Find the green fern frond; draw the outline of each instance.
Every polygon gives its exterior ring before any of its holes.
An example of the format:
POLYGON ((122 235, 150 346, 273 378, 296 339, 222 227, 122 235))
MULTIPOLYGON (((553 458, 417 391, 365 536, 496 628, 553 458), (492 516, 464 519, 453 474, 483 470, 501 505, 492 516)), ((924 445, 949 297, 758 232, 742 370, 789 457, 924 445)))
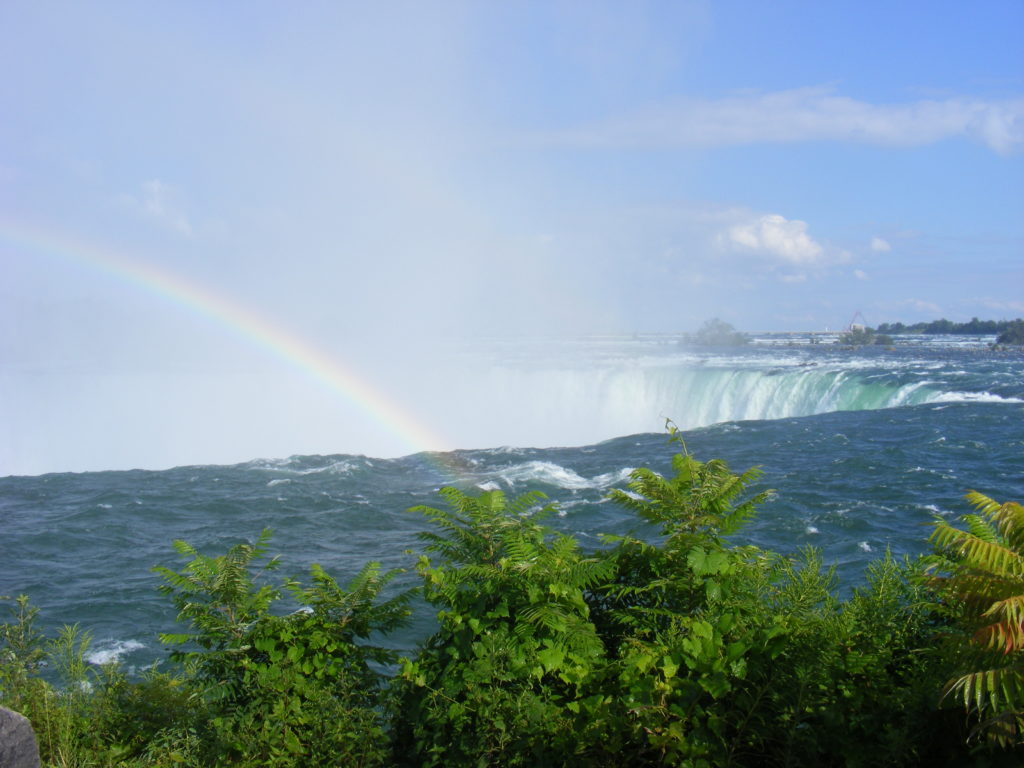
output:
POLYGON ((1024 506, 1015 502, 1008 502, 1000 503, 982 494, 973 491, 966 495, 968 500, 988 519, 998 532, 1000 537, 1012 548, 1019 550, 1024 546, 1024 506))
POLYGON ((962 517, 969 534, 987 542, 994 543, 999 543, 999 534, 997 530, 985 517, 980 515, 969 514, 962 517))
POLYGON ((968 710, 983 716, 989 713, 997 713, 1010 709, 1019 715, 1019 702, 1024 700, 1024 668, 1020 664, 1001 668, 983 670, 964 675, 948 684, 942 697, 950 696, 963 702, 968 710))
POLYGON ((929 540, 937 546, 950 551, 954 558, 968 567, 981 569, 1000 576, 1024 576, 1024 558, 1021 553, 1009 547, 1002 541, 989 541, 942 522, 937 522, 929 540))
POLYGON ((1019 622, 1003 620, 987 624, 975 632, 973 639, 979 646, 1009 654, 1024 648, 1024 629, 1019 622))
POLYGON ((1016 502, 999 503, 973 490, 966 498, 978 512, 963 518, 967 531, 953 527, 941 520, 936 522, 930 539, 939 552, 929 563, 930 583, 954 608, 959 604, 962 614, 953 613, 973 632, 971 643, 989 660, 990 668, 965 674, 949 682, 944 694, 962 701, 966 709, 980 720, 976 730, 1001 743, 1020 742, 1024 697, 1024 606, 1024 511, 1016 502))
POLYGON ((647 468, 638 468, 631 473, 627 491, 615 489, 610 492, 609 497, 646 521, 661 526, 664 535, 671 537, 701 534, 715 536, 732 534, 753 517, 758 505, 770 498, 772 491, 763 491, 739 504, 735 503, 749 485, 762 477, 759 468, 752 468, 739 475, 733 474, 723 460, 713 459, 705 463, 699 462, 687 453, 677 453, 672 460, 675 476, 667 479, 647 468))

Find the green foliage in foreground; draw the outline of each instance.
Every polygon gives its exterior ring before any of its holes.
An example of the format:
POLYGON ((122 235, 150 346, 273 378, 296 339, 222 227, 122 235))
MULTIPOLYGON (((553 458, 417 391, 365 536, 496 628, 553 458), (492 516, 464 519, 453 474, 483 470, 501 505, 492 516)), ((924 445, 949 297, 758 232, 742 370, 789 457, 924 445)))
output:
POLYGON ((409 658, 397 659, 377 639, 404 624, 409 593, 383 598, 392 575, 369 563, 345 588, 316 565, 306 586, 292 579, 272 580, 278 561, 265 559, 269 533, 214 557, 176 541, 182 568, 157 567, 162 591, 176 608, 181 632, 160 636, 171 649, 173 672, 150 671, 138 680, 84 662, 90 637, 73 626, 49 640, 35 630, 36 610, 18 597, 0 628, 0 702, 28 715, 38 733, 45 766, 585 766, 1020 765, 1021 546, 1024 516, 1020 506, 973 497, 980 514, 967 517, 968 532, 939 524, 933 537, 939 553, 925 565, 886 557, 869 565, 865 584, 844 601, 836 599, 836 575, 812 548, 790 556, 728 542, 770 494, 747 492, 758 471, 733 474, 723 461, 698 462, 673 432, 679 446, 669 478, 641 468, 611 498, 635 517, 643 534, 607 537, 595 552, 544 524, 552 509, 537 492, 509 500, 499 490, 472 495, 442 488, 443 508, 417 507, 429 525, 417 565, 421 597, 438 609, 438 628, 409 658), (39 677, 44 664, 61 678, 52 684, 39 677), (288 614, 279 608, 287 595, 299 609, 288 614), (997 738, 969 740, 972 729, 997 738))
POLYGON ((946 695, 959 700, 978 723, 975 731, 1003 746, 1024 742, 1024 506, 1011 502, 1001 504, 981 494, 973 492, 967 496, 979 513, 966 516, 967 531, 937 521, 931 538, 940 551, 930 560, 934 586, 945 599, 961 637, 964 670, 947 684, 946 695))

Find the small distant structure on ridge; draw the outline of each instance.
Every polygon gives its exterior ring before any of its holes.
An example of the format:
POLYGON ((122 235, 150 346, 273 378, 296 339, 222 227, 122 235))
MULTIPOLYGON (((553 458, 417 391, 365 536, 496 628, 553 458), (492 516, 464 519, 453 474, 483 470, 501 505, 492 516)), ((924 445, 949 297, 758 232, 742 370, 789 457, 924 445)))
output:
POLYGON ((858 332, 864 332, 868 329, 868 325, 866 319, 863 315, 860 310, 857 310, 853 316, 846 331, 855 333, 858 332), (860 319, 860 323, 857 322, 858 318, 860 319))

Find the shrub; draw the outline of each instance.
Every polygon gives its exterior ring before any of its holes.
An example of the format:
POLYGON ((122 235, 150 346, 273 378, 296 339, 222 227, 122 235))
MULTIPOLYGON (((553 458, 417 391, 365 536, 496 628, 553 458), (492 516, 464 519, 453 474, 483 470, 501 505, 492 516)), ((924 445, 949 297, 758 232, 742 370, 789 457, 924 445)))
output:
POLYGON ((1000 344, 1017 345, 1024 345, 1024 319, 1019 319, 1010 323, 997 337, 996 343, 1000 344))
POLYGON ((386 754, 384 727, 379 708, 380 676, 370 664, 394 662, 393 652, 366 642, 373 633, 390 631, 406 622, 408 593, 378 603, 380 593, 397 572, 381 573, 377 563, 368 563, 344 589, 318 565, 311 567, 312 586, 305 587, 293 580, 285 580, 281 587, 257 583, 257 577, 277 568, 276 558, 265 563, 253 574, 254 565, 265 556, 270 531, 264 531, 255 544, 240 543, 221 556, 204 556, 184 542, 175 542, 175 549, 190 560, 182 571, 156 567, 165 582, 160 590, 171 597, 179 617, 193 632, 160 635, 162 641, 176 647, 190 644, 193 650, 174 650, 172 658, 186 663, 213 715, 208 732, 200 734, 207 761, 280 766, 325 764, 334 761, 349 765, 383 764, 386 754), (283 590, 290 592, 302 609, 287 615, 274 615, 269 610, 281 599, 283 590))
POLYGON ((716 317, 705 322, 696 333, 685 335, 682 342, 702 346, 738 346, 745 345, 748 341, 746 336, 738 331, 730 324, 716 317))
POLYGON ((428 545, 417 566, 426 599, 440 608, 438 630, 412 659, 404 660, 395 693, 395 725, 398 757, 413 765, 554 765, 575 759, 586 749, 590 732, 581 712, 580 698, 588 680, 603 657, 603 645, 592 624, 584 593, 611 575, 611 562, 582 555, 574 538, 555 534, 540 522, 549 509, 539 507, 540 493, 526 494, 509 504, 501 491, 488 491, 475 498, 450 487, 440 491, 450 509, 418 508, 440 531, 420 534, 428 545))

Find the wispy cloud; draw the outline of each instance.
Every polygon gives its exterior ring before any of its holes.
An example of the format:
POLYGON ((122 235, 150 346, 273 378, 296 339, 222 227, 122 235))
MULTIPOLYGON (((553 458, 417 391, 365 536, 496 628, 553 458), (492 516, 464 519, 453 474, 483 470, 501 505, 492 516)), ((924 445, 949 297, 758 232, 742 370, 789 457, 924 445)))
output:
POLYGON ((997 100, 958 98, 885 104, 871 103, 836 94, 832 87, 808 87, 767 93, 746 94, 715 100, 684 100, 658 105, 635 113, 577 129, 565 131, 552 137, 555 141, 597 146, 715 146, 812 141, 833 141, 898 146, 920 146, 952 138, 969 138, 1005 155, 1024 147, 1024 98, 997 100))
POLYGON ((891 251, 891 246, 889 242, 879 237, 874 237, 869 244, 872 251, 880 253, 891 251))
POLYGON ((141 192, 137 195, 121 195, 121 201, 139 214, 152 221, 186 236, 191 236, 193 231, 191 223, 180 200, 181 195, 176 188, 157 179, 151 179, 141 184, 141 192))
POLYGON ((914 298, 910 298, 899 302, 900 305, 909 307, 920 313, 926 313, 937 318, 942 312, 941 308, 936 303, 914 298))
POLYGON ((1008 312, 1020 314, 1024 314, 1024 301, 1006 301, 988 298, 980 299, 978 303, 988 309, 996 311, 1008 312))

